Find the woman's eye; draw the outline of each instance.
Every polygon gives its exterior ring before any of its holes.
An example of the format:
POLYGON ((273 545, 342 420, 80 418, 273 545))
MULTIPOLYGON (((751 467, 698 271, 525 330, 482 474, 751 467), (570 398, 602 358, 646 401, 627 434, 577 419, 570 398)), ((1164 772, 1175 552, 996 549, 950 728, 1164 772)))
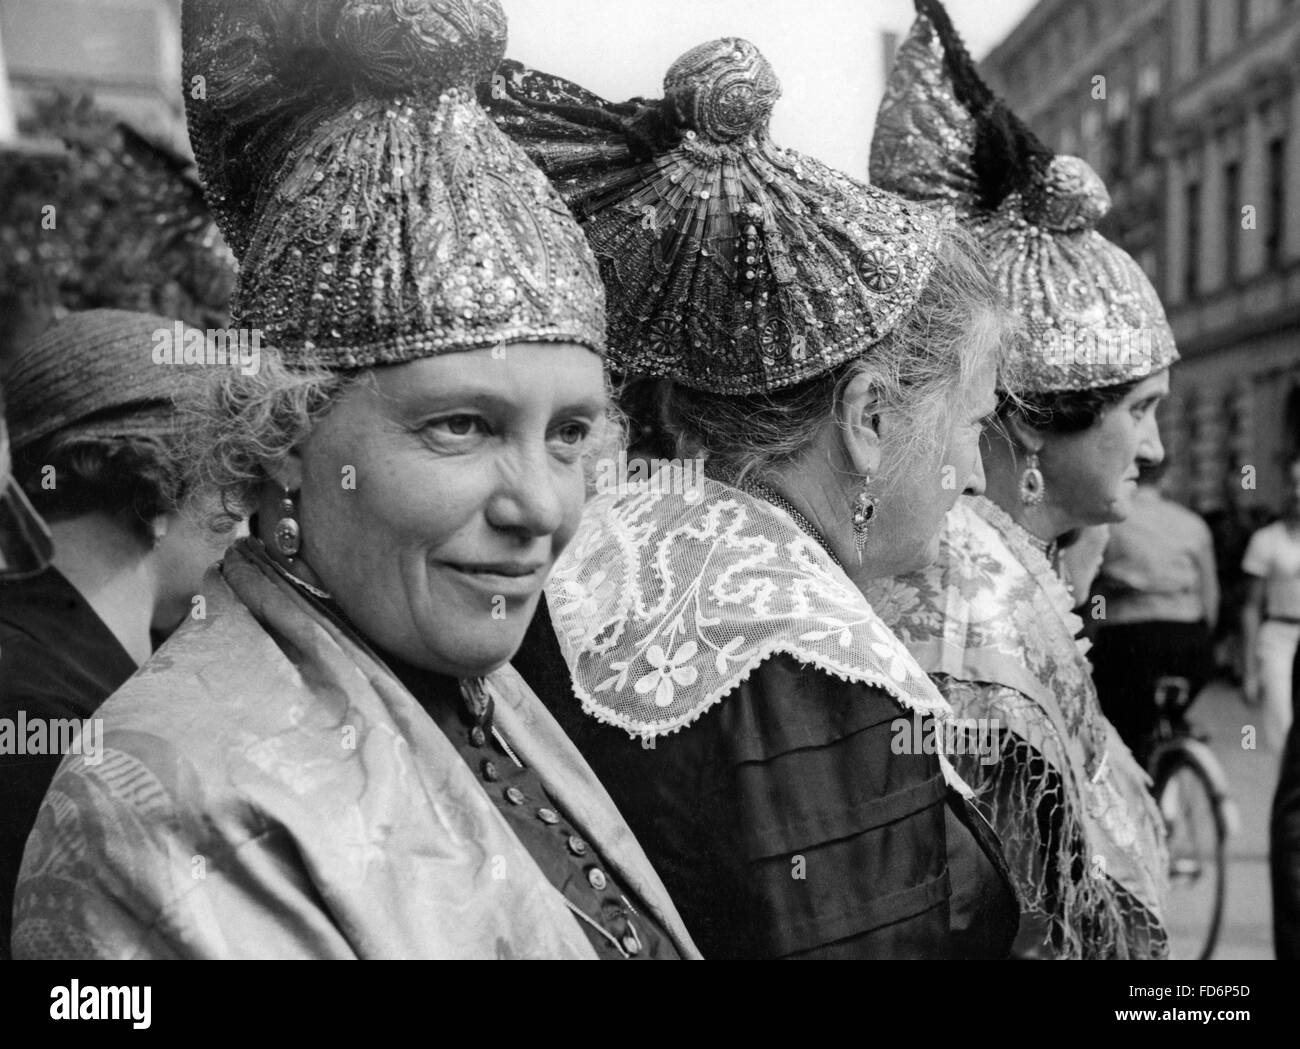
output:
POLYGON ((555 432, 555 437, 563 444, 572 446, 580 444, 586 439, 592 428, 586 423, 572 422, 559 427, 555 432))
POLYGON ((458 415, 435 421, 430 424, 430 428, 440 430, 449 435, 459 437, 469 436, 477 431, 483 429, 483 421, 477 417, 470 415, 458 415))

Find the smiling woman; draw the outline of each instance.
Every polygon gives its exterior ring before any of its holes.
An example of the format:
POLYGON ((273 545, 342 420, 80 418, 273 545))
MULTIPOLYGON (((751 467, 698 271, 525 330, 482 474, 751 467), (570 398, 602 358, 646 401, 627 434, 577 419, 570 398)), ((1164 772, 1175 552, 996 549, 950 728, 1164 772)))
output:
POLYGON ((257 373, 221 375, 190 426, 191 466, 200 482, 221 491, 227 515, 251 515, 252 538, 234 546, 205 582, 203 610, 102 708, 109 761, 63 766, 29 842, 15 915, 14 952, 25 957, 434 957, 675 958, 697 953, 660 883, 594 774, 509 663, 531 620, 548 573, 576 530, 587 490, 587 461, 608 430, 602 286, 584 237, 544 177, 477 106, 471 86, 503 57, 506 23, 496 0, 186 0, 185 73, 212 85, 207 97, 188 98, 191 135, 214 213, 241 263, 236 315, 268 343, 257 373))

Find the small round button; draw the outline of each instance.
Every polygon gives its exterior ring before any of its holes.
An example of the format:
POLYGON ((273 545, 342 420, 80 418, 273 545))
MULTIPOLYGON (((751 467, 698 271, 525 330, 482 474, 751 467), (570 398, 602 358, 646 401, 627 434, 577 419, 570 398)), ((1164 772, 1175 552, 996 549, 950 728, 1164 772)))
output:
POLYGON ((567 845, 570 852, 575 856, 581 857, 587 854, 588 850, 588 846, 581 838, 576 835, 569 835, 567 841, 567 845))
POLYGON ((524 804, 525 796, 521 790, 513 786, 507 788, 505 792, 505 797, 510 804, 518 806, 524 804))
POLYGON ((559 821, 559 816, 554 810, 544 807, 537 810, 537 817, 544 823, 548 825, 556 825, 559 821))
POLYGON ((483 747, 486 743, 486 734, 481 726, 476 725, 470 730, 469 737, 470 743, 477 748, 483 747))
POLYGON ((497 782, 500 778, 500 774, 495 764, 489 760, 482 761, 482 774, 487 782, 497 782))
POLYGON ((590 868, 587 873, 587 878, 591 887, 598 891, 602 891, 606 888, 608 883, 606 876, 603 871, 598 868, 590 868))
POLYGON ((642 949, 642 945, 635 933, 629 932, 624 935, 621 939, 622 946, 627 953, 632 956, 638 955, 642 949))

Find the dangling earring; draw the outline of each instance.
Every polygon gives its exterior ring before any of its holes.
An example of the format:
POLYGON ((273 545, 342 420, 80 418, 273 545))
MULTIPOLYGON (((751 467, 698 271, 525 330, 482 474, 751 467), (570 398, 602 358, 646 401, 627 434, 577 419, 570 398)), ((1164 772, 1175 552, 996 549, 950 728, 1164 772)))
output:
POLYGON ((1039 458, 1037 454, 1031 452, 1028 457, 1026 469, 1023 471, 1020 482, 1020 497, 1023 505, 1030 507, 1040 505, 1044 499, 1045 482, 1039 464, 1039 458))
POLYGON ((877 511, 877 500, 867 492, 866 487, 871 481, 867 478, 855 501, 852 517, 854 540, 859 562, 861 563, 864 549, 868 542, 877 511))
POLYGON ((283 498, 279 501, 280 518, 276 523, 273 535, 276 546, 282 555, 291 561, 298 555, 301 545, 301 531, 299 523, 295 517, 295 504, 286 485, 283 498))

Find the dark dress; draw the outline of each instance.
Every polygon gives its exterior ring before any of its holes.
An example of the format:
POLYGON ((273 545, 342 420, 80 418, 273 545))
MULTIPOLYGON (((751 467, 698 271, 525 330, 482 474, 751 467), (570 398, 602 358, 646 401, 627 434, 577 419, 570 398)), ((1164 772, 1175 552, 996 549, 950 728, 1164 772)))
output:
POLYGON ((630 896, 593 847, 578 835, 557 804, 550 798, 535 771, 520 765, 492 728, 491 702, 481 717, 472 715, 455 679, 415 668, 388 655, 384 660, 448 738, 473 771, 490 799, 550 882, 562 893, 572 910, 579 910, 587 919, 578 921, 601 960, 675 960, 680 958, 669 937, 630 896))
POLYGON ((723 701, 682 732, 644 745, 582 713, 543 606, 513 664, 544 700, 568 697, 551 709, 610 793, 650 858, 706 958, 909 958, 1006 957, 1018 928, 1018 908, 997 840, 973 809, 945 786, 936 756, 892 753, 895 720, 911 718, 886 692, 803 668, 788 656, 769 659, 723 701))
MULTIPOLYGON (((86 719, 137 670, 133 660, 76 589, 56 570, 52 568, 29 580, 0 583, 0 719, 16 726, 20 718, 29 724, 36 719, 86 719)), ((62 759, 61 755, 24 755, 0 752, 0 909, 0 957, 8 957, 14 892, 23 851, 45 794, 62 759)))

